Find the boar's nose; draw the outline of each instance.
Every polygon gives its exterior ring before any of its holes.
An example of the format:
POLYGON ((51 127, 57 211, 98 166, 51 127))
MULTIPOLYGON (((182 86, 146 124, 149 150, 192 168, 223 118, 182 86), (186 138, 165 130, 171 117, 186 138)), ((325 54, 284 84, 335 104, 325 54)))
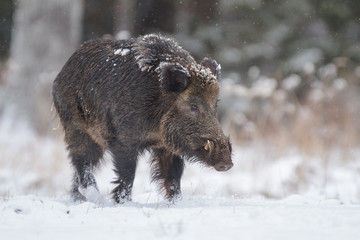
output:
POLYGON ((214 165, 214 168, 218 171, 226 171, 232 168, 233 167, 233 163, 229 162, 231 163, 218 163, 214 165))

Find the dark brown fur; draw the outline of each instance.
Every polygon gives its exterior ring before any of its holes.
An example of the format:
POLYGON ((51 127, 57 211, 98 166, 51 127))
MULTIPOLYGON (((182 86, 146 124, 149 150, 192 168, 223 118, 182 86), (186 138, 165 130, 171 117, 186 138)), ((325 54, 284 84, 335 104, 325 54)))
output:
POLYGON ((97 186, 92 170, 99 165, 99 160, 107 149, 112 153, 116 174, 118 178, 115 182, 117 185, 113 192, 115 200, 120 203, 130 199, 138 155, 147 149, 153 152, 153 179, 159 181, 166 193, 166 197, 170 200, 180 196, 180 181, 183 171, 184 159, 199 161, 220 171, 228 170, 232 166, 230 141, 224 135, 217 120, 216 107, 219 89, 218 79, 220 75, 220 67, 215 61, 206 58, 198 65, 188 52, 179 47, 174 40, 157 35, 148 35, 134 39, 118 41, 106 40, 95 40, 84 43, 70 58, 54 81, 53 90, 54 105, 58 113, 65 132, 65 139, 75 171, 72 189, 72 194, 75 199, 85 199, 79 191, 79 187, 97 186))

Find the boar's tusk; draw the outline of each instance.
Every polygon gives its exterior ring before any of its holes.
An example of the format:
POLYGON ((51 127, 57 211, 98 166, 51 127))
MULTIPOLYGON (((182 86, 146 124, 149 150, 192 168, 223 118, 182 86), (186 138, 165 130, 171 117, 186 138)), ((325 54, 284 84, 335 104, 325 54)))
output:
POLYGON ((207 142, 204 148, 207 152, 208 151, 211 149, 211 143, 208 139, 207 142))

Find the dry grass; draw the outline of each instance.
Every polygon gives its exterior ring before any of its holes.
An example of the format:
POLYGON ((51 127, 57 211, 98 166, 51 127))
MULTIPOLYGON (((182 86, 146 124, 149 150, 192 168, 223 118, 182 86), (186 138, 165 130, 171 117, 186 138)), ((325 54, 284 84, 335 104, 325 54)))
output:
MULTIPOLYGON (((232 140, 236 145, 245 147, 254 146, 258 149, 259 156, 264 155, 274 166, 284 157, 290 161, 299 155, 301 159, 292 173, 291 179, 285 181, 282 185, 287 192, 300 193, 315 185, 325 193, 331 184, 338 185, 342 180, 337 176, 342 174, 335 171, 345 168, 353 168, 348 177, 356 186, 351 190, 358 193, 354 195, 360 196, 359 186, 354 176, 360 172, 356 157, 360 144, 360 66, 352 65, 350 61, 345 59, 334 59, 333 63, 313 69, 311 72, 302 72, 289 78, 267 79, 271 82, 276 82, 275 87, 266 94, 257 94, 252 86, 246 88, 240 85, 231 85, 231 88, 224 86, 223 99, 227 95, 236 100, 232 105, 242 102, 242 108, 230 107, 222 119, 225 131, 231 135, 232 140), (296 84, 290 85, 297 79, 301 81, 296 84)), ((277 197, 278 195, 265 190, 262 194, 266 196, 277 197)), ((256 171, 264 167, 264 162, 256 164, 256 171)), ((264 89, 272 85, 263 83, 264 89)))
MULTIPOLYGON (((286 87, 284 79, 277 80, 277 87, 267 96, 248 94, 237 97, 248 102, 248 107, 243 111, 228 111, 222 120, 225 124, 226 131, 231 134, 233 141, 240 145, 247 144, 257 144, 262 143, 270 146, 280 152, 286 152, 290 149, 296 148, 304 155, 315 156, 324 156, 330 151, 335 149, 343 152, 345 161, 350 149, 358 148, 360 144, 360 102, 359 86, 360 78, 354 69, 350 70, 343 66, 338 66, 333 63, 319 68, 311 74, 302 74, 296 75, 300 82, 293 88, 286 87), (239 122, 239 114, 241 119, 239 122)), ((253 90, 248 87, 248 91, 253 90)))

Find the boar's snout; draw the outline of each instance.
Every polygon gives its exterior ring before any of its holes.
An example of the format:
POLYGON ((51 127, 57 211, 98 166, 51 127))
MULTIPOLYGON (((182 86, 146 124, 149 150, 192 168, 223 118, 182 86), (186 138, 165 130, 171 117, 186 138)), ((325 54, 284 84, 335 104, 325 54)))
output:
POLYGON ((232 168, 233 167, 233 163, 231 162, 228 163, 222 162, 215 164, 214 167, 217 171, 226 171, 232 168))
POLYGON ((218 171, 226 171, 232 168, 234 164, 232 163, 231 156, 231 150, 232 152, 231 145, 229 139, 223 138, 221 138, 221 139, 213 141, 209 140, 208 139, 206 143, 204 148, 210 155, 211 160, 212 158, 212 163, 211 165, 218 171))

